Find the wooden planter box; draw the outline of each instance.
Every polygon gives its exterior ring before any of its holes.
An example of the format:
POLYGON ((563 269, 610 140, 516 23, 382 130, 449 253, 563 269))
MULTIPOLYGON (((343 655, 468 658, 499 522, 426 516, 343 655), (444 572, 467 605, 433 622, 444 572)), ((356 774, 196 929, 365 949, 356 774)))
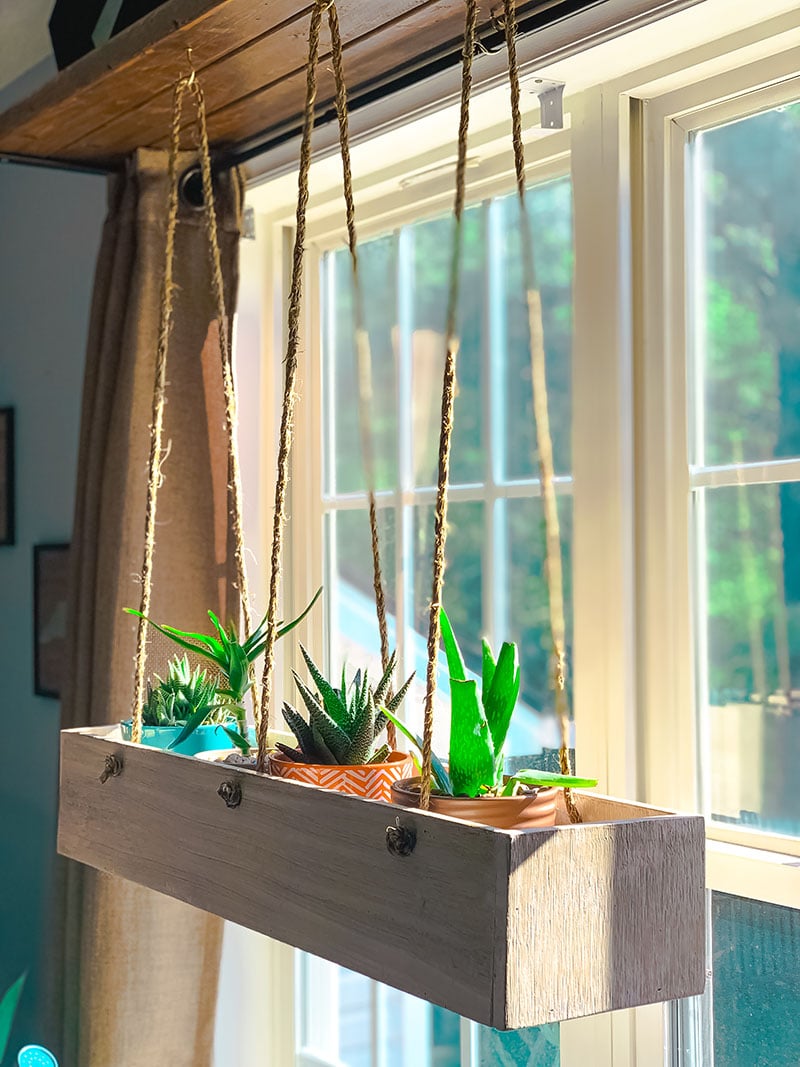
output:
POLYGON ((518 1028, 701 993, 705 982, 704 826, 702 817, 677 815, 589 794, 575 795, 585 823, 531 831, 502 831, 325 791, 314 787, 122 742, 116 728, 62 732, 58 850, 66 856, 169 895, 496 1028, 518 1028), (387 850, 387 828, 398 821, 417 836, 412 853, 402 857, 387 850), (121 772, 101 782, 108 755, 121 761, 121 772), (217 791, 228 782, 227 801, 217 791))

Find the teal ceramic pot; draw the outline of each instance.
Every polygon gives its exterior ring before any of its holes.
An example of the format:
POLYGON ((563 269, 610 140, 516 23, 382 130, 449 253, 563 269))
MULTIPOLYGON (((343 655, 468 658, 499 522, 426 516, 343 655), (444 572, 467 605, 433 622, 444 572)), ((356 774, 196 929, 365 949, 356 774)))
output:
MULTIPOLYGON (((207 724, 198 727, 187 739, 171 750, 182 755, 193 756, 200 752, 229 748, 233 747, 225 731, 217 725, 207 724)), ((150 726, 145 725, 142 729, 142 744, 162 749, 168 749, 170 745, 180 734, 182 726, 150 726)), ((121 723, 122 738, 127 741, 131 740, 132 720, 126 720, 121 723)))

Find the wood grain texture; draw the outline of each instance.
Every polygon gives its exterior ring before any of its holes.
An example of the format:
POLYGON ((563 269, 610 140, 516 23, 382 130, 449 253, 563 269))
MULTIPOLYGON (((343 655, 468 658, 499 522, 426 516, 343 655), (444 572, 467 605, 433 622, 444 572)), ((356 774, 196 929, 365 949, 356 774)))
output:
MULTIPOLYGON (((524 1026, 701 991, 704 973, 703 822, 701 818, 655 814, 629 820, 631 805, 619 807, 624 820, 525 832, 508 832, 319 790, 309 786, 122 742, 114 731, 62 732, 59 851, 74 859, 173 896, 497 1028, 524 1026), (409 858, 394 857, 386 848, 385 829, 397 819, 417 832, 417 846, 409 858), (242 805, 230 810, 216 793, 223 780, 241 786, 242 805), (122 757, 123 773, 101 785, 100 776, 110 753, 122 757)), ((591 798, 607 818, 616 808, 613 799, 591 798)))
POLYGON ((501 1000, 494 1025, 501 1029, 532 1025, 702 993, 705 981, 705 874, 703 818, 692 816, 652 817, 604 824, 583 823, 515 837, 511 844, 507 984, 505 1002, 501 1000))
MULTIPOLYGON (((205 91, 213 146, 240 143, 292 121, 302 113, 307 32, 310 8, 308 0, 171 0, 64 71, 30 97, 0 116, 0 151, 111 166, 138 147, 159 145, 169 128, 172 87, 179 74, 187 70, 186 48, 190 48, 205 91)), ((345 50, 345 67, 351 94, 378 77, 384 77, 433 49, 451 45, 457 50, 463 29, 463 0, 337 0, 345 50)), ((323 111, 333 100, 332 77, 328 67, 329 42, 324 22, 321 57, 319 101, 323 111)), ((481 0, 481 19, 487 23, 491 13, 491 0, 481 0)), ((185 146, 193 144, 193 133, 187 130, 185 146)))

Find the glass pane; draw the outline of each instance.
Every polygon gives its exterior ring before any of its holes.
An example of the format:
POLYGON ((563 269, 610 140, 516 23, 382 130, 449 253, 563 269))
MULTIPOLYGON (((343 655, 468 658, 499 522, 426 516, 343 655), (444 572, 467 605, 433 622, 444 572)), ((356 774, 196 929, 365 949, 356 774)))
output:
MULTIPOLYGON (((573 251, 571 181, 566 178, 530 187, 527 198, 537 277, 541 290, 547 365, 547 379, 556 472, 566 474, 571 472, 571 388, 573 251)), ((539 476, 536 468, 535 425, 533 412, 528 317, 523 281, 519 198, 515 194, 499 201, 501 236, 501 262, 500 281, 502 300, 495 328, 499 333, 505 360, 503 406, 504 448, 503 477, 514 480, 539 476)))
POLYGON ((713 994, 714 1058, 717 1065, 740 1064, 750 1067, 795 1067, 800 1061, 800 911, 715 892, 712 896, 713 932, 713 994))
MULTIPOLYGON (((478 502, 450 504, 448 511, 448 536, 446 550, 447 565, 445 583, 444 603, 460 645, 468 670, 480 674, 482 658, 480 641, 483 630, 482 548, 485 538, 484 504, 478 502)), ((425 692, 428 621, 431 595, 434 512, 433 504, 414 508, 414 601, 414 631, 409 637, 417 677, 407 700, 407 716, 413 723, 415 713, 418 718, 416 725, 421 729, 425 692)), ((434 744, 435 751, 446 756, 449 748, 449 680, 444 652, 440 650, 437 680, 434 744)))
POLYGON ((698 496, 700 522, 705 507, 708 730, 710 734, 711 812, 717 818, 782 833, 800 835, 800 793, 795 785, 800 752, 800 565, 787 548, 800 538, 800 484, 737 486, 708 490, 698 496))
POLYGON ((800 170, 800 104, 791 104, 697 135, 692 146, 696 226, 689 245, 694 251, 694 272, 696 357, 704 388, 697 398, 697 426, 694 462, 709 464, 724 464, 800 455, 800 333, 797 328, 797 304, 800 293, 800 213, 797 206, 797 175, 800 170))
POLYGON ((800 911, 741 897, 714 892, 711 896, 712 926, 712 982, 705 996, 680 1002, 679 1063, 688 1067, 774 1067, 796 1067, 800 1061, 800 911))
MULTIPOLYGON (((326 518, 326 537, 328 541, 331 576, 325 588, 330 624, 330 654, 331 672, 335 676, 346 661, 354 670, 366 665, 374 678, 380 677, 380 643, 372 579, 372 558, 368 512, 360 510, 332 512, 326 518)), ((394 582, 395 562, 395 513, 393 508, 380 508, 378 514, 390 646, 394 649, 396 641, 395 618, 396 603, 394 582)))
POLYGON ((559 1024, 549 1024, 540 1027, 506 1032, 500 1032, 484 1027, 479 1027, 479 1043, 478 1061, 479 1067, 560 1067, 559 1036, 559 1024))
MULTIPOLYGON (((326 254, 322 262, 323 294, 323 359, 326 386, 323 403, 326 450, 325 491, 343 493, 366 488, 361 452, 358 384, 354 334, 352 278, 349 251, 342 249, 326 254)), ((359 247, 360 276, 372 357, 372 379, 373 397, 370 415, 375 459, 375 476, 377 489, 394 487, 397 477, 397 419, 395 347, 398 341, 396 281, 397 275, 397 237, 392 234, 361 243, 359 247)))
MULTIPOLYGON (((521 668, 521 686, 520 703, 509 731, 507 750, 509 756, 543 755, 543 769, 558 769, 550 762, 558 757, 559 732, 554 710, 552 682, 552 645, 549 616, 549 601, 544 560, 545 544, 543 507, 540 497, 504 501, 507 547, 507 593, 510 625, 507 638, 518 642, 521 668)), ((567 636, 567 658, 571 663, 572 629, 571 554, 572 526, 572 499, 564 496, 557 498, 561 533, 567 636)))
MULTIPOLYGON (((414 263, 414 281, 412 355, 413 420, 412 425, 413 474, 415 486, 436 485, 441 415, 441 397, 445 347, 445 332, 453 233, 453 217, 448 216, 413 225, 414 263)), ((485 319, 485 232, 483 207, 478 205, 465 211, 458 324, 460 343, 457 361, 458 392, 455 403, 451 466, 451 483, 483 481, 485 476, 485 454, 483 442, 482 381, 485 319)))

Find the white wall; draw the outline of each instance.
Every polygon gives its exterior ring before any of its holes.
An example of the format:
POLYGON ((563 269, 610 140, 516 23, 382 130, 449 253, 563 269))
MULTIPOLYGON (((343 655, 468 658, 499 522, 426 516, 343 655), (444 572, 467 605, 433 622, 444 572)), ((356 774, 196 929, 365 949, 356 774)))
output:
POLYGON ((105 208, 104 179, 4 164, 0 168, 0 407, 12 405, 16 408, 16 469, 17 545, 0 549, 0 992, 25 968, 31 969, 10 1051, 37 1038, 37 971, 41 945, 42 916, 55 846, 59 702, 33 695, 32 545, 40 541, 69 541, 71 532, 83 366, 94 267, 105 208))

